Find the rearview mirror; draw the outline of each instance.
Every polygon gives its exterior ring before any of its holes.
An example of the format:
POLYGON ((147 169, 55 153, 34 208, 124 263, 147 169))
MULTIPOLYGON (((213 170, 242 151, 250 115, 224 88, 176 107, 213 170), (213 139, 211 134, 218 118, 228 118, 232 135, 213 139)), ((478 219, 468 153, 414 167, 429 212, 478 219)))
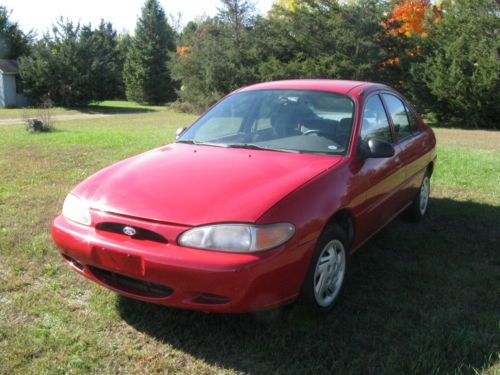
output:
POLYGON ((367 145, 360 148, 360 155, 359 155, 362 159, 373 158, 388 158, 394 156, 395 150, 392 144, 386 141, 378 139, 372 138, 368 140, 367 145))
POLYGON ((177 140, 180 136, 181 135, 185 132, 186 129, 187 131, 187 127, 181 127, 183 128, 178 128, 176 131, 176 135, 175 139, 177 140))

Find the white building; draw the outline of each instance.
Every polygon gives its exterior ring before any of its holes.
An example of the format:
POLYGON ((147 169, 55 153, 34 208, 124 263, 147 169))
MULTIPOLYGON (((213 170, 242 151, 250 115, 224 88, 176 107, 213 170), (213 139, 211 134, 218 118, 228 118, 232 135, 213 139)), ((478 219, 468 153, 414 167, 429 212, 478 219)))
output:
POLYGON ((22 85, 18 73, 18 64, 16 60, 0 59, 0 108, 9 107, 22 107, 27 105, 27 98, 22 93, 22 85))

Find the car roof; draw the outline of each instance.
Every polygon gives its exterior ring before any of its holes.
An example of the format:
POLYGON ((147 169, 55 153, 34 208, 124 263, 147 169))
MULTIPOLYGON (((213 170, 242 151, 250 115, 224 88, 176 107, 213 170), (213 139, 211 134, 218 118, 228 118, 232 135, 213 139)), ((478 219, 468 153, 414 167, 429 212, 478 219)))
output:
POLYGON ((315 79, 303 79, 301 80, 290 80, 274 81, 255 84, 242 88, 236 92, 260 90, 285 89, 291 89, 314 90, 334 92, 344 94, 346 94, 355 88, 356 94, 370 89, 378 88, 391 89, 387 86, 382 84, 361 81, 341 80, 315 79))

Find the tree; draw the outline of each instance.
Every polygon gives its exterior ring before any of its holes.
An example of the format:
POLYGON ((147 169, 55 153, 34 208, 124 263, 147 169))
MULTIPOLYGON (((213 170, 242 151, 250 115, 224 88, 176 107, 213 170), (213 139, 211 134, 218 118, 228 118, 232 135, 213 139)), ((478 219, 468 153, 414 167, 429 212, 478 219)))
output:
POLYGON ((221 0, 223 6, 218 9, 219 12, 217 17, 225 27, 228 32, 226 36, 233 46, 237 54, 240 55, 243 53, 242 44, 245 39, 245 33, 253 23, 255 12, 255 8, 252 3, 246 0, 221 0))
POLYGON ((20 59, 20 72, 23 82, 25 94, 36 102, 49 98, 58 105, 69 106, 83 105, 93 101, 98 101, 115 97, 115 91, 120 77, 118 70, 118 56, 116 48, 116 33, 110 24, 102 21, 99 27, 94 31, 90 25, 81 26, 61 19, 54 26, 51 34, 47 34, 37 43, 33 46, 31 54, 20 59))
POLYGON ((432 111, 445 123, 460 121, 465 126, 497 128, 500 108, 496 102, 499 91, 500 53, 499 25, 500 3, 496 0, 444 0, 435 5, 429 0, 348 0, 277 0, 266 17, 255 16, 250 3, 245 0, 223 0, 218 16, 188 25, 179 35, 179 46, 173 58, 172 70, 174 78, 183 84, 178 93, 181 100, 192 104, 199 112, 233 89, 258 81, 298 78, 355 79, 387 83, 409 96, 421 112, 432 111))
MULTIPOLYGON (((360 0, 343 3, 333 0, 284 0, 276 3, 266 18, 257 17, 250 2, 239 0, 224 0, 216 18, 206 20, 197 25, 194 37, 179 47, 173 66, 174 77, 183 83, 179 95, 181 99, 195 105, 196 109, 201 110, 235 88, 258 81, 292 78, 335 78, 377 80, 381 75, 386 54, 382 44, 387 33, 381 23, 387 8, 377 0, 360 0)), ((192 29, 183 31, 181 35, 193 34, 192 29)))
POLYGON ((188 24, 181 33, 183 45, 178 48, 178 52, 174 57, 172 68, 173 75, 177 80, 182 81, 182 86, 178 93, 182 101, 191 103, 196 111, 201 111, 229 92, 239 87, 255 82, 259 79, 257 69, 260 59, 257 49, 257 41, 255 33, 255 10, 251 3, 245 0, 223 0, 217 16, 200 21, 196 25, 188 24))
POLYGON ((425 35, 424 22, 427 13, 431 6, 430 4, 430 0, 403 0, 394 4, 392 10, 392 17, 387 20, 385 25, 398 24, 391 30, 396 33, 403 33, 408 36, 414 34, 425 35))
POLYGON ((157 0, 146 0, 140 17, 137 22, 136 28, 125 63, 123 76, 125 84, 127 99, 142 103, 162 103, 175 99, 175 87, 172 81, 168 64, 169 60, 169 52, 175 51, 175 35, 174 31, 167 22, 164 11, 157 0))
POLYGON ((33 40, 33 34, 31 31, 27 34, 23 33, 18 24, 9 20, 10 13, 4 6, 0 6, 0 59, 16 59, 20 56, 29 54, 30 45, 33 40))
POLYGON ((178 47, 186 47, 192 44, 194 40, 192 39, 196 37, 196 32, 199 26, 199 23, 195 21, 189 21, 183 29, 178 33, 177 38, 177 43, 176 43, 178 47))
POLYGON ((99 25, 94 31, 89 28, 84 28, 81 37, 84 48, 91 52, 91 54, 88 59, 92 64, 90 68, 92 72, 90 83, 91 99, 98 101, 106 99, 113 99, 119 97, 121 93, 123 66, 120 60, 120 52, 118 48, 118 40, 117 33, 110 22, 106 22, 102 19, 99 25))
POLYGON ((500 26, 500 6, 497 0, 455 0, 445 4, 441 20, 431 31, 423 53, 425 60, 421 65, 415 68, 416 79, 425 83, 435 99, 431 107, 440 120, 448 123, 457 120, 467 127, 482 128, 499 128, 500 108, 498 104, 498 94, 500 90, 500 40, 499 36, 500 26))
POLYGON ((262 53, 265 57, 260 65, 260 76, 266 80, 288 78, 315 78, 378 79, 384 55, 380 42, 385 33, 381 23, 385 9, 378 0, 362 0, 344 3, 340 3, 335 0, 304 0, 291 2, 278 2, 270 12, 270 16, 264 23, 261 29, 262 53))
POLYGON ((132 42, 132 37, 128 33, 124 33, 117 36, 117 43, 116 47, 117 55, 117 69, 119 76, 117 80, 116 92, 115 97, 117 98, 126 99, 126 93, 124 81, 124 68, 126 59, 132 42))
POLYGON ((430 105, 435 99, 423 81, 411 73, 425 60, 422 45, 427 43, 426 39, 430 31, 441 18, 441 9, 439 5, 432 5, 430 0, 390 0, 390 10, 382 24, 387 31, 380 43, 385 52, 385 60, 382 64, 383 68, 380 77, 382 81, 389 84, 406 95, 420 111, 426 111, 430 105))
POLYGON ((293 12, 300 6, 300 0, 278 0, 274 3, 277 4, 279 8, 284 9, 288 11, 293 12))

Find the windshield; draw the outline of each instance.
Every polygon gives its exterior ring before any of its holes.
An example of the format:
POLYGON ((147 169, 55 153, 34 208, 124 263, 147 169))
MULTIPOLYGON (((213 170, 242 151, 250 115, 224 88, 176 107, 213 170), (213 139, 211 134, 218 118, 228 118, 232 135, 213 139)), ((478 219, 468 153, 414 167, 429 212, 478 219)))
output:
POLYGON ((352 130, 354 103, 348 96, 326 92, 303 90, 257 90, 237 93, 228 97, 215 106, 181 135, 177 142, 201 144, 224 147, 235 147, 290 152, 333 154, 346 154, 352 130))

